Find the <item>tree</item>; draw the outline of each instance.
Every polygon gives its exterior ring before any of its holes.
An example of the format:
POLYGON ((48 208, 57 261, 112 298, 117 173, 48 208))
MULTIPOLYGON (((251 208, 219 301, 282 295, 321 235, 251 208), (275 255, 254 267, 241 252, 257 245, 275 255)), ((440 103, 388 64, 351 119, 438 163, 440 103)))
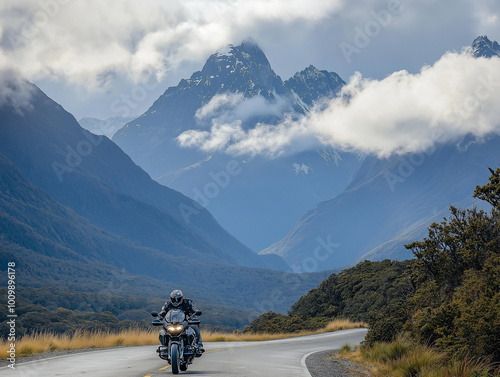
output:
POLYGON ((500 167, 495 172, 490 168, 491 175, 489 178, 489 183, 483 186, 477 186, 473 196, 479 199, 484 200, 491 204, 496 210, 500 209, 500 167))
POLYGON ((475 209, 461 210, 451 206, 451 216, 438 224, 430 225, 428 237, 422 241, 414 242, 406 247, 412 250, 417 260, 414 265, 412 277, 416 288, 415 294, 407 301, 410 315, 405 327, 415 337, 422 342, 429 342, 458 356, 488 357, 492 355, 495 362, 500 360, 500 169, 490 170, 491 174, 488 184, 476 187, 474 197, 484 200, 493 206, 490 212, 475 209))

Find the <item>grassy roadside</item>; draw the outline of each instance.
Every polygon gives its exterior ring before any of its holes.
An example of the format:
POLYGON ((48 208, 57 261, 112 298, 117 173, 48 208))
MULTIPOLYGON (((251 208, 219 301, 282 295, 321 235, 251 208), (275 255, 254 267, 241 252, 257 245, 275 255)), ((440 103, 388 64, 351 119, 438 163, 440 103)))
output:
POLYGON ((411 377, 415 376, 422 377, 487 377, 500 376, 500 367, 494 366, 486 359, 478 360, 464 357, 459 360, 452 359, 445 353, 428 346, 418 344, 407 337, 401 336, 391 343, 376 343, 370 346, 364 346, 353 349, 349 345, 345 345, 337 357, 346 359, 363 364, 367 367, 373 377, 411 377), (492 370, 497 367, 496 371, 492 370))
MULTIPOLYGON (((21 338, 16 341, 16 357, 25 357, 53 351, 124 346, 133 346, 159 344, 158 337, 159 329, 154 328, 147 330, 131 329, 122 331, 118 333, 105 332, 101 331, 95 332, 77 332, 72 335, 57 335, 45 333, 29 335, 21 338)), ((362 322, 352 322, 348 320, 341 319, 330 322, 325 328, 314 331, 302 332, 287 334, 245 333, 240 332, 230 333, 225 333, 206 331, 202 331, 202 338, 204 342, 243 341, 260 341, 302 336, 348 329, 367 327, 367 324, 362 322)), ((10 342, 2 339, 0 342, 0 359, 6 359, 10 346, 10 342)))

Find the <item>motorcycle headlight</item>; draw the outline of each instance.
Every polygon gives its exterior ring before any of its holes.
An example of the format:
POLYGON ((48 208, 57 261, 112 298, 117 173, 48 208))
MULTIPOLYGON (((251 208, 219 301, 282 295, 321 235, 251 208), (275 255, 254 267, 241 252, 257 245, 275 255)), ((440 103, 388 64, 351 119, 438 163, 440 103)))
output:
POLYGON ((170 334, 174 336, 176 336, 180 334, 183 331, 184 327, 183 325, 179 324, 177 325, 171 325, 167 326, 167 329, 170 334))

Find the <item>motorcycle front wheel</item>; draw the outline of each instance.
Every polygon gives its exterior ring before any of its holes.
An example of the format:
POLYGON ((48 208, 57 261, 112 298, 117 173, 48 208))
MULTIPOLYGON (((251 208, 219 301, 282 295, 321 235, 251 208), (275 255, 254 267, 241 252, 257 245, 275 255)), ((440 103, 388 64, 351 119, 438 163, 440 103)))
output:
POLYGON ((179 349, 177 344, 173 344, 171 347, 171 359, 172 373, 174 374, 178 374, 179 372, 179 349))

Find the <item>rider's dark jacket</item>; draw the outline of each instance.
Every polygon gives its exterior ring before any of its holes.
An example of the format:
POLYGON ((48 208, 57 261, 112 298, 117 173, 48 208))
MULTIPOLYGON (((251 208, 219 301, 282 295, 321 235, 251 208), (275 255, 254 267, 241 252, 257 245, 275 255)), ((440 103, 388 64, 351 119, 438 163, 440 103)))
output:
MULTIPOLYGON (((193 301, 189 299, 185 298, 180 306, 175 307, 170 300, 166 301, 162 308, 161 312, 157 315, 162 319, 163 319, 170 309, 179 309, 183 311, 186 316, 191 316, 199 310, 194 306, 193 301)), ((196 326, 189 326, 195 331, 198 341, 199 347, 203 348, 202 338, 200 333, 199 326, 195 325, 196 326)), ((160 339, 161 343, 165 346, 166 342, 165 338, 167 333, 161 333, 165 331, 163 329, 160 333, 160 339)))
POLYGON ((186 315, 187 316, 191 316, 198 311, 194 304, 192 300, 185 298, 182 303, 182 304, 176 307, 174 306, 170 300, 166 301, 162 308, 161 312, 159 314, 160 318, 164 318, 168 311, 172 309, 179 309, 183 311, 186 315))

